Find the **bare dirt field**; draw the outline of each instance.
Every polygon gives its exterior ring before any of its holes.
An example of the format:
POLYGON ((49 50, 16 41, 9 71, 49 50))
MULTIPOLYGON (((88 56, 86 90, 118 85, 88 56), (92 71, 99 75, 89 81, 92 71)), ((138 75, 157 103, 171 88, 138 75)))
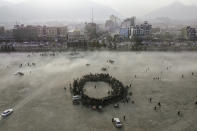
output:
MULTIPOLYGON (((194 104, 197 100, 197 52, 106 52, 98 52, 81 52, 75 55, 70 55, 71 52, 61 53, 56 52, 54 56, 49 53, 43 56, 38 53, 20 53, 0 54, 0 113, 9 108, 14 108, 14 113, 5 119, 0 118, 0 131, 114 131, 118 130, 129 131, 197 131, 197 105, 194 104), (108 73, 120 81, 125 85, 133 85, 129 90, 134 94, 130 97, 133 102, 125 103, 119 102, 121 108, 115 109, 112 104, 104 108, 102 113, 95 111, 82 105, 72 105, 72 96, 69 90, 69 84, 75 79, 79 78, 90 73, 108 73), (122 129, 116 129, 112 123, 112 117, 119 117, 123 125, 122 129), (18 72, 22 72, 25 76, 15 75, 18 72), (109 59, 114 60, 114 63, 107 62, 109 59), (127 120, 122 120, 125 114, 127 120), (102 71, 103 67, 108 70, 102 71), (180 110, 181 116, 177 115, 180 110), (65 85, 68 89, 64 90, 65 85), (160 101, 161 106, 157 105, 160 101), (35 66, 31 65, 35 62, 35 66), (150 97, 153 100, 150 102, 150 97), (156 111, 154 109, 156 105, 156 111)), ((105 96, 109 87, 102 89, 103 83, 98 84, 95 90, 93 82, 91 90, 91 82, 86 87, 91 95, 105 96)))
POLYGON ((83 92, 90 97, 95 98, 101 98, 106 97, 108 96, 108 92, 111 91, 112 91, 112 89, 109 85, 109 84, 102 82, 87 82, 85 86, 84 87, 85 91, 83 92))

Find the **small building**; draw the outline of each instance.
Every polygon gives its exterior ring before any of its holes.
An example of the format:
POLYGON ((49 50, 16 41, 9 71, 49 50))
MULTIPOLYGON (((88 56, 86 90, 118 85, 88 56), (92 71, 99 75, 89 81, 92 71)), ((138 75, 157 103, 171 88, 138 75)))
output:
POLYGON ((81 31, 72 31, 74 32, 69 32, 68 34, 67 47, 70 48, 86 48, 87 46, 87 42, 84 35, 79 32, 81 31))
POLYGON ((59 40, 57 41, 62 40, 66 41, 67 35, 67 28, 66 26, 60 27, 54 27, 40 26, 26 25, 28 26, 22 25, 15 25, 13 31, 13 35, 15 39, 15 40, 22 41, 29 41, 46 40, 50 40, 52 41, 59 40))
POLYGON ((40 39, 45 38, 49 40, 55 40, 62 41, 66 41, 67 39, 68 30, 66 26, 60 27, 54 27, 40 26, 42 27, 38 26, 37 30, 39 33, 39 37, 42 38, 40 39))

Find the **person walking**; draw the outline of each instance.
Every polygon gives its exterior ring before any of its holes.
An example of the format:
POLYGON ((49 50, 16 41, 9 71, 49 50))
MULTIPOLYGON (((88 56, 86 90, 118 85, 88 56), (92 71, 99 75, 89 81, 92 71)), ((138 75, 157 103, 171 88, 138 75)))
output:
POLYGON ((179 112, 178 110, 177 115, 180 116, 181 114, 180 110, 179 112))
POLYGON ((158 106, 161 107, 161 103, 159 101, 158 106))
POLYGON ((152 98, 150 98, 149 100, 150 104, 152 102, 152 98))

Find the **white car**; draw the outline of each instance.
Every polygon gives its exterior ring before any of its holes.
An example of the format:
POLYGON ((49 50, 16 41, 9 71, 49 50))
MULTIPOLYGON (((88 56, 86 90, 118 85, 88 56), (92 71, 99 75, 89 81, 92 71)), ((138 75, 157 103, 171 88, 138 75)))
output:
POLYGON ((1 115, 3 118, 8 116, 13 113, 13 109, 8 109, 4 111, 1 115))
POLYGON ((119 118, 112 118, 112 121, 117 128, 121 128, 122 127, 122 123, 121 123, 119 118))
POLYGON ((24 73, 20 72, 18 72, 14 75, 19 76, 24 76, 24 73))
POLYGON ((75 96, 74 97, 73 95, 72 100, 80 100, 81 98, 81 96, 77 95, 75 96))

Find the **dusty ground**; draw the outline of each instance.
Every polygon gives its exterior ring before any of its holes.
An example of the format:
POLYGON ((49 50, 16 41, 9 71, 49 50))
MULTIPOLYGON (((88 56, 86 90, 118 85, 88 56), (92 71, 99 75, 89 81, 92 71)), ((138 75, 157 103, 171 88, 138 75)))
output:
POLYGON ((162 52, 143 52, 139 53, 131 52, 80 52, 80 55, 72 56, 67 53, 56 53, 56 56, 40 56, 40 54, 29 54, 22 53, 0 54, 0 113, 8 108, 14 108, 14 113, 6 119, 0 119, 0 131, 88 131, 112 131, 118 130, 113 126, 111 121, 112 117, 119 117, 123 123, 124 127, 119 130, 130 131, 197 131, 197 105, 194 104, 197 100, 197 53, 193 52, 168 53, 162 52), (81 105, 77 106, 72 105, 71 96, 69 89, 65 92, 63 87, 69 87, 69 83, 87 73, 101 73, 103 67, 107 68, 107 72, 121 81, 126 85, 133 84, 130 89, 133 93, 132 100, 136 102, 126 104, 120 103, 120 109, 114 109, 112 105, 106 107, 101 114, 81 105), (19 71, 24 72, 26 76, 14 76, 19 71), (154 108, 159 101, 162 106, 155 111, 154 108), (28 61, 30 63, 35 62, 36 66, 27 67, 28 61), (106 62, 110 59, 115 60, 114 65, 106 62), (176 114, 180 109, 182 116, 180 117, 176 114), (162 80, 153 80, 154 77, 160 77, 162 80), (126 115, 126 121, 122 120, 124 115, 126 115), (20 64, 24 64, 22 68, 18 68, 20 64), (149 102, 149 98, 152 98, 152 103, 149 102), (85 65, 90 63, 90 67, 85 65), (182 79, 182 73, 184 76, 182 79))
POLYGON ((112 91, 112 89, 109 85, 108 83, 100 82, 87 82, 84 87, 84 93, 89 96, 93 98, 103 98, 108 96, 108 92, 112 91))

